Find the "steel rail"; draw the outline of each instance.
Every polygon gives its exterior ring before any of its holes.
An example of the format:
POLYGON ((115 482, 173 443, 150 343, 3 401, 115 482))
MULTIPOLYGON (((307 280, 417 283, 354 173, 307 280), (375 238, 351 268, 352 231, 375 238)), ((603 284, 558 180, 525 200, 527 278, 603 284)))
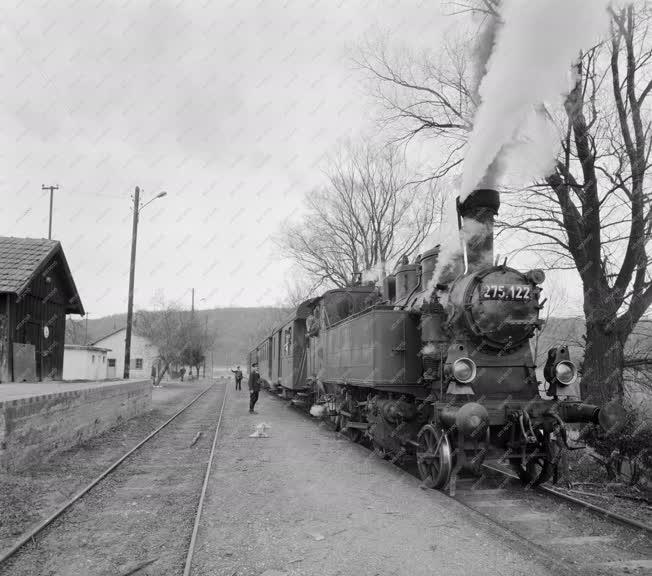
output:
POLYGON ((223 401, 216 426, 210 454, 206 469, 204 480, 195 518, 191 539, 189 546, 184 569, 183 576, 190 576, 192 564, 203 507, 206 492, 212 468, 212 464, 218 437, 228 390, 228 386, 225 386, 223 401))
MULTIPOLYGON (((618 521, 629 526, 652 532, 652 526, 639 521, 608 510, 599 506, 592 504, 553 488, 547 486, 539 485, 536 489, 559 498, 566 500, 618 521)), ((483 464, 483 467, 511 478, 518 480, 518 476, 487 464, 483 464)))
POLYGON ((25 535, 19 540, 6 552, 0 558, 0 566, 27 543, 62 514, 112 472, 131 455, 157 434, 204 395, 207 392, 216 385, 212 384, 200 393, 190 402, 186 405, 134 447, 125 454, 57 510, 25 535))

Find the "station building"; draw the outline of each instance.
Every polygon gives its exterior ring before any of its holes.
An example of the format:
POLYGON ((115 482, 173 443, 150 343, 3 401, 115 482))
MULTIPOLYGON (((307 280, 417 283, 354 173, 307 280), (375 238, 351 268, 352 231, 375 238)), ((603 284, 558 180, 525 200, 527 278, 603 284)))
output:
POLYGON ((66 344, 64 355, 63 380, 81 380, 98 381, 108 379, 108 370, 107 353, 111 351, 109 349, 93 346, 66 344))
MULTIPOLYGON (((163 368, 157 347, 147 339, 136 334, 132 329, 130 355, 130 379, 151 378, 153 366, 156 376, 163 368)), ((106 378, 122 378, 124 371, 126 328, 125 326, 92 343, 92 347, 107 348, 107 373, 106 378)))
POLYGON ((32 382, 62 379, 65 337, 66 314, 84 315, 84 310, 60 242, 55 240, 28 238, 0 237, 0 382, 32 382))

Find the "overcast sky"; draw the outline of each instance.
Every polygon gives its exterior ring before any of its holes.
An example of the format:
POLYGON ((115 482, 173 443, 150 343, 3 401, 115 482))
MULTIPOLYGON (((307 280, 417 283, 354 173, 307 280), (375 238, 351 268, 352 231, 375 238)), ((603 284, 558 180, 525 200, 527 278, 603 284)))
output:
POLYGON ((445 24, 439 2, 337 0, 132 2, 78 1, 5 2, 3 23, 1 137, 2 176, 0 229, 3 235, 47 237, 49 193, 41 190, 41 185, 59 184, 54 200, 53 237, 61 241, 85 307, 92 317, 126 311, 133 188, 140 185, 145 203, 163 189, 169 193, 143 210, 139 227, 135 307, 150 307, 157 290, 163 289, 165 297, 190 306, 190 288, 195 287, 197 307, 275 305, 285 296, 284 276, 291 269, 270 240, 285 219, 299 214, 303 194, 324 182, 318 166, 341 140, 372 132, 377 115, 360 73, 351 62, 361 44, 382 34, 416 49, 437 46, 445 24))

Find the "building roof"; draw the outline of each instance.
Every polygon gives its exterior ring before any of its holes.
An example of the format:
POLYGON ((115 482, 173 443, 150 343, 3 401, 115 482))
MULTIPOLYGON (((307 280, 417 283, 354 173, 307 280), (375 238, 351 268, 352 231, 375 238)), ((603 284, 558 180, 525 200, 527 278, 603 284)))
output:
POLYGON ((0 293, 19 294, 26 290, 35 277, 45 268, 54 256, 59 255, 60 257, 68 290, 68 302, 66 306, 66 313, 84 314, 84 309, 80 299, 60 242, 55 240, 28 238, 21 238, 0 236, 0 293))
POLYGON ((113 349, 100 347, 84 345, 65 344, 63 349, 71 349, 91 351, 98 352, 107 352, 113 349))
POLYGON ((122 331, 126 331, 126 326, 123 326, 122 328, 116 329, 105 335, 100 338, 96 339, 95 341, 91 342, 91 345, 94 345, 118 333, 122 331))
MULTIPOLYGON (((110 337, 115 335, 121 332, 126 332, 126 327, 123 327, 116 329, 100 338, 94 341, 89 345, 94 346, 102 342, 110 337)), ((138 334, 134 331, 132 331, 132 337, 138 337, 143 339, 147 343, 144 345, 148 346, 157 347, 146 337, 138 334)))

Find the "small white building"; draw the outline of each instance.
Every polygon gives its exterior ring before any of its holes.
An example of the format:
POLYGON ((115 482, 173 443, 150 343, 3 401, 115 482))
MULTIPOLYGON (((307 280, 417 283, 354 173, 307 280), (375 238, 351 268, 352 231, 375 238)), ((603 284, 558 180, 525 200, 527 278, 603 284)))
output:
MULTIPOLYGON (((144 379, 152 377, 152 365, 157 375, 161 364, 157 347, 145 338, 136 334, 132 330, 130 354, 130 379, 144 379)), ((109 349, 107 356, 107 378, 123 378, 124 364, 126 331, 126 327, 115 331, 94 342, 93 345, 109 349)))
POLYGON ((63 370, 63 380, 89 380, 94 381, 107 379, 108 369, 107 353, 111 351, 107 348, 92 346, 74 345, 66 344, 64 347, 63 370))

